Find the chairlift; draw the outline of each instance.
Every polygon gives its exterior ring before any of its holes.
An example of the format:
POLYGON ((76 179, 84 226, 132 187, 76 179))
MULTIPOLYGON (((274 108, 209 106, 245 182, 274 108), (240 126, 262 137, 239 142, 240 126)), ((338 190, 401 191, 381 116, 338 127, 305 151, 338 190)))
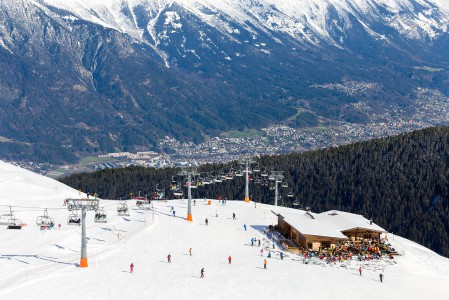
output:
POLYGON ((48 216, 48 210, 46 209, 45 208, 44 213, 42 216, 38 216, 36 222, 37 226, 48 226, 48 228, 53 228, 54 224, 55 224, 54 219, 48 216))
POLYGON ((99 208, 95 213, 94 222, 97 223, 107 223, 107 215, 105 210, 103 209, 105 208, 99 208))
POLYGON ((120 201, 118 205, 117 206, 117 212, 119 216, 129 216, 128 207, 126 201, 120 201))
POLYGON ((67 222, 68 225, 73 225, 77 226, 81 225, 81 219, 79 215, 80 214, 74 213, 73 213, 69 215, 67 222))
POLYGON ((7 230, 8 229, 21 229, 23 225, 21 220, 14 217, 8 220, 7 230))

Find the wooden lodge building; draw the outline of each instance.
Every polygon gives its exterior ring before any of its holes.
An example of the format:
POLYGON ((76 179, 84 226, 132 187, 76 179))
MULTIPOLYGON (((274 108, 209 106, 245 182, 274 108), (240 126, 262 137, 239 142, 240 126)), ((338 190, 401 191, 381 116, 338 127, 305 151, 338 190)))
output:
POLYGON ((367 239, 371 238, 380 239, 382 233, 387 231, 361 215, 338 211, 329 211, 318 214, 308 211, 287 209, 283 209, 277 212, 272 211, 278 218, 277 229, 286 237, 295 243, 302 246, 307 249, 318 251, 322 249, 333 249, 340 241, 355 240, 363 238, 367 239))

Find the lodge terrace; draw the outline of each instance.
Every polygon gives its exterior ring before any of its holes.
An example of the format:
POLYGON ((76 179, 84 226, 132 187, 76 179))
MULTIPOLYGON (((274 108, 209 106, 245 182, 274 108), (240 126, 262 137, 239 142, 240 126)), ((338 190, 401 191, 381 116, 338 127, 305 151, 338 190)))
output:
POLYGON ((272 211, 278 218, 278 223, 276 227, 284 236, 289 238, 293 242, 309 250, 315 251, 319 251, 327 249, 335 249, 339 243, 347 241, 356 241, 364 239, 371 239, 380 240, 381 236, 386 230, 360 215, 333 210, 317 214, 309 211, 298 210, 294 211, 285 211, 272 211))

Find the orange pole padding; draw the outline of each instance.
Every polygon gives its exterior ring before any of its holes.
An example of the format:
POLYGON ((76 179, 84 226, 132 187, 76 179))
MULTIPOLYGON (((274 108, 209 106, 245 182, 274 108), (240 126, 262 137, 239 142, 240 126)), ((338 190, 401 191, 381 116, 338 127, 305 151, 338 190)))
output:
POLYGON ((211 200, 208 200, 208 205, 211 205, 211 200))
POLYGON ((248 202, 246 203, 250 202, 250 201, 249 197, 245 197, 245 202, 248 202))
POLYGON ((193 221, 192 214, 188 214, 187 217, 187 221, 193 221))
POLYGON ((81 258, 80 261, 80 267, 83 268, 88 267, 88 262, 87 258, 81 258))

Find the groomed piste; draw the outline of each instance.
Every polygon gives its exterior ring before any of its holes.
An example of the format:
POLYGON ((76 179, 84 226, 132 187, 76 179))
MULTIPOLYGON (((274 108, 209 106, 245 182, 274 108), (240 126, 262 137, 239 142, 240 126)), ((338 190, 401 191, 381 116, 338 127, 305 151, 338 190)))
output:
MULTIPOLYGON (((69 213, 63 199, 87 196, 58 182, 0 161, 0 214, 10 214, 10 205, 15 217, 25 224, 20 230, 6 229, 6 225, 0 225, 0 299, 237 299, 358 299, 369 297, 380 299, 446 299, 449 283, 449 260, 411 241, 389 234, 389 240, 400 255, 393 260, 371 261, 352 260, 345 263, 327 263, 318 261, 304 265, 302 256, 284 251, 285 255, 281 260, 279 244, 272 250, 272 241, 264 234, 264 229, 277 223, 277 217, 272 212, 273 206, 227 200, 225 205, 213 199, 210 206, 204 199, 198 199, 192 209, 193 222, 187 221, 187 200, 153 201, 150 210, 137 209, 136 200, 127 202, 129 216, 118 215, 117 208, 124 203, 113 200, 99 200, 107 216, 107 223, 95 223, 95 212, 87 212, 88 268, 80 268, 81 226, 68 225, 69 213), (56 225, 51 229, 42 228, 36 224, 38 217, 45 215, 45 209, 56 225), (261 246, 251 246, 251 238, 261 241, 261 246), (381 272, 384 276, 383 283, 378 279, 381 272), (204 279, 199 275, 204 267, 204 279), (361 277, 358 270, 361 266, 363 271, 361 277), (131 262, 135 267, 130 273, 131 262), (266 256, 271 251, 271 259, 266 256), (264 260, 268 262, 264 270, 264 260)), ((275 207, 277 212, 291 210, 287 208, 275 207)))

